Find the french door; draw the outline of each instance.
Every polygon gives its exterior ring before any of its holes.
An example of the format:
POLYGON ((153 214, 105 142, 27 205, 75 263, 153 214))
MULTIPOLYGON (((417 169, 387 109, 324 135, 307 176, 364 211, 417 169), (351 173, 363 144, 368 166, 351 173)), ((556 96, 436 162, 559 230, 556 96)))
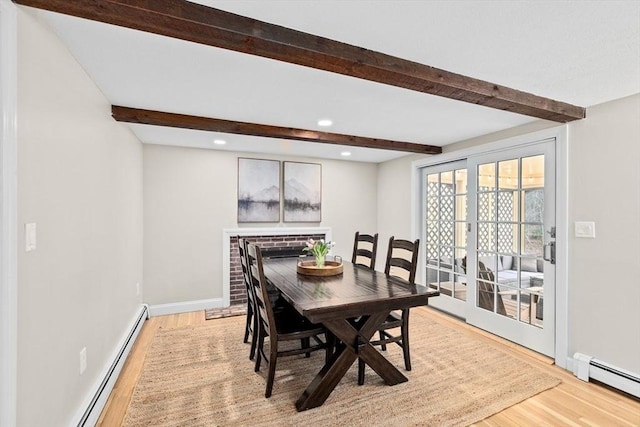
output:
POLYGON ((423 235, 427 286, 441 290, 441 296, 432 300, 432 305, 465 319, 469 323, 549 356, 554 356, 555 258, 555 144, 553 139, 540 143, 468 158, 464 161, 425 168, 423 175, 425 225, 423 235))

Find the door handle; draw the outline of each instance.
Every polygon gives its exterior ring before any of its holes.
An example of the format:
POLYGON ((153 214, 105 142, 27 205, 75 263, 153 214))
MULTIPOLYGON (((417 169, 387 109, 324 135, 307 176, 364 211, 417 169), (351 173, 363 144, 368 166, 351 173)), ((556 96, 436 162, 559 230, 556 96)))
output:
POLYGON ((552 241, 543 245, 543 259, 546 261, 550 262, 551 264, 555 264, 556 262, 556 250, 555 241, 552 241), (549 257, 547 257, 547 248, 549 248, 549 257))

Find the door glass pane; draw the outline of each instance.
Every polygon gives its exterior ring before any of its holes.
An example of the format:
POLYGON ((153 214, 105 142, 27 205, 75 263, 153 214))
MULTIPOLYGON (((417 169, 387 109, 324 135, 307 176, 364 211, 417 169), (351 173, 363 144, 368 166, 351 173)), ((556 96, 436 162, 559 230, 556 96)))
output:
POLYGON ((430 260, 428 261, 427 272, 427 283, 430 285, 428 286, 438 290, 438 272, 437 268, 433 265, 434 260, 430 260))
POLYGON ((456 196, 455 201, 455 219, 459 221, 466 221, 467 216, 466 207, 467 202, 467 198, 466 194, 461 196, 456 196))
MULTIPOLYGON (((451 193, 453 193, 453 186, 454 182, 453 177, 453 171, 450 171, 446 172, 442 172, 441 177, 441 185, 446 188, 450 190, 451 193)), ((447 192, 442 194, 450 194, 448 190, 447 192)))
POLYGON ((453 271, 453 261, 452 257, 447 256, 443 256, 440 260, 440 268, 441 270, 449 275, 454 272, 453 271))
POLYGON ((436 195, 436 197, 428 197, 427 200, 427 221, 437 221, 439 218, 439 199, 436 195))
POLYGON ((456 194, 466 194, 467 190, 467 169, 460 169, 455 171, 455 190, 456 194))
POLYGON ((440 265, 444 263, 451 264, 451 259, 453 258, 454 254, 454 248, 452 247, 441 246, 440 249, 440 265))
POLYGON ((536 324, 536 306, 538 305, 540 298, 536 292, 536 294, 524 291, 521 291, 519 301, 520 317, 520 321, 524 323, 531 324, 536 324))
MULTIPOLYGON (((495 281, 495 275, 499 268, 498 269, 500 258, 494 253, 485 252, 487 253, 482 252, 478 254, 478 270, 480 273, 484 272, 491 276, 491 281, 495 281)), ((481 273, 478 277, 482 278, 481 273)), ((484 277, 485 279, 489 279, 489 277, 484 277)))
MULTIPOLYGON (((454 297, 460 300, 466 301, 467 291, 466 260, 466 241, 462 248, 455 248, 454 273, 454 297)), ((466 240, 466 231, 465 234, 465 242, 466 240)))
POLYGON ((499 162, 499 170, 498 185, 500 189, 517 189, 518 187, 519 176, 518 159, 512 159, 514 160, 503 161, 499 162))
POLYGON ((544 217, 544 189, 531 189, 529 190, 522 191, 523 217, 523 221, 528 222, 543 223, 544 217))
POLYGON ((441 222, 440 239, 440 244, 450 246, 454 246, 454 222, 441 222))
POLYGON ((427 244, 429 245, 433 245, 437 252, 437 245, 438 241, 437 237, 439 232, 439 222, 437 221, 427 221, 427 227, 426 225, 427 233, 427 244))
POLYGON ((505 289, 516 288, 520 287, 520 273, 517 268, 517 261, 514 260, 514 257, 506 256, 501 256, 502 269, 498 270, 497 279, 498 283, 505 289))
POLYGON ((507 222, 518 221, 518 215, 519 211, 518 206, 518 191, 501 191, 497 193, 497 219, 501 222, 507 222))
POLYGON ((436 196, 440 193, 438 192, 439 182, 439 174, 429 174, 427 177, 427 196, 431 197, 436 196))
POLYGON ((496 193, 491 192, 489 193, 479 193, 477 199, 478 197, 478 213, 477 213, 479 221, 495 221, 495 201, 496 193))
POLYGON ((532 277, 531 282, 531 286, 529 289, 531 297, 531 319, 530 324, 535 326, 542 327, 543 325, 544 291, 544 275, 541 271, 537 277, 532 277))
POLYGON ((489 311, 496 312, 496 308, 499 315, 500 313, 500 304, 497 304, 498 300, 496 298, 499 296, 496 292, 497 288, 495 284, 495 278, 494 274, 489 267, 486 267, 480 260, 478 263, 478 277, 476 285, 477 285, 477 303, 478 307, 489 311))
POLYGON ((495 223, 479 223, 478 228, 477 245, 479 250, 486 251, 496 251, 495 227, 495 223))
POLYGON ((467 238, 466 231, 466 222, 456 222, 455 225, 455 246, 460 247, 466 247, 467 238))
POLYGON ((426 246, 427 257, 428 263, 431 263, 432 261, 437 259, 438 255, 438 249, 437 244, 431 243, 433 242, 428 242, 426 246))
POLYGON ((441 196, 454 196, 454 189, 453 172, 446 172, 441 174, 440 193, 441 196))
POLYGON ((466 301, 466 294, 467 290, 466 281, 466 276, 464 275, 455 274, 454 289, 454 297, 459 300, 466 301))
POLYGON ((486 191, 495 189, 496 167, 495 163, 488 163, 486 164, 482 164, 478 166, 478 190, 482 191, 486 191))
POLYGON ((464 255, 458 260, 461 248, 466 248, 467 238, 466 234, 467 208, 466 204, 467 178, 467 173, 465 169, 451 170, 427 175, 427 225, 426 229, 427 283, 429 287, 440 290, 442 296, 466 299, 466 282, 464 276, 465 271, 460 267, 461 260, 464 255))
POLYGON ((540 188, 544 187, 544 155, 540 155, 538 156, 528 157, 522 158, 522 189, 531 188, 540 188))
POLYGON ((454 221, 454 196, 442 196, 440 204, 440 215, 442 221, 454 221))
POLYGON ((538 225, 524 224, 522 227, 522 234, 521 253, 524 255, 542 257, 543 255, 543 225, 538 225))
POLYGON ((518 253, 518 225, 509 223, 498 223, 498 251, 502 254, 513 254, 518 253))

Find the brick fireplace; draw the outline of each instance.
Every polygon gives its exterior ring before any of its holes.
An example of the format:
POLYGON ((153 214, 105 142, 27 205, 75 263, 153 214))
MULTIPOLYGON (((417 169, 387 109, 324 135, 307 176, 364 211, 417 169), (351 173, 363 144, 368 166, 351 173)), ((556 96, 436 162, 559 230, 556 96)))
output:
POLYGON ((331 240, 331 229, 318 227, 290 228, 253 228, 227 229, 223 230, 223 297, 225 306, 246 303, 247 299, 245 286, 243 281, 238 249, 238 238, 240 237, 258 245, 263 251, 264 256, 296 256, 301 253, 306 241, 311 238, 315 240, 324 239, 331 240))

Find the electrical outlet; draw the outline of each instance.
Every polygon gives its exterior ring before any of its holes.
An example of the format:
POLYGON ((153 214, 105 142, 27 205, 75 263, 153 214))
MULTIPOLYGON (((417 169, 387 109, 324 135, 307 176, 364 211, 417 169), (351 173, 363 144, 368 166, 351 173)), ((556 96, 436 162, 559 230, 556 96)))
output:
POLYGON ((140 295, 140 283, 138 283, 140 282, 136 283, 136 295, 140 295))
POLYGON ((83 347, 80 352, 80 374, 82 374, 86 371, 87 365, 87 351, 86 347, 83 347))

